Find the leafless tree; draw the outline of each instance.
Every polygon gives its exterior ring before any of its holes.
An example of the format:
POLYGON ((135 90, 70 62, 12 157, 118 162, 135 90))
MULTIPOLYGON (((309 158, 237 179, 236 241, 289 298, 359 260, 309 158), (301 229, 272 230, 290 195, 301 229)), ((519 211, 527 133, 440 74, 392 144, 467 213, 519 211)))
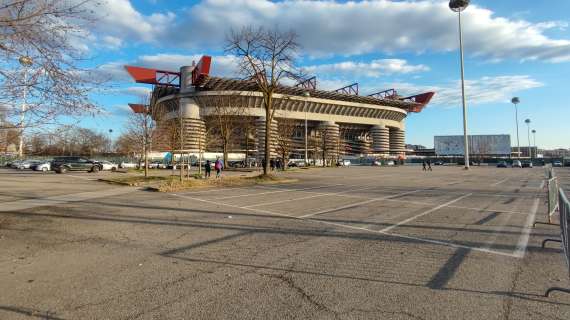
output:
POLYGON ((282 80, 295 74, 294 62, 299 49, 297 41, 297 34, 292 31, 282 32, 277 29, 270 30, 262 27, 255 29, 250 26, 237 31, 232 31, 227 38, 226 52, 233 54, 239 59, 239 70, 240 74, 256 82, 258 89, 263 95, 263 106, 265 110, 266 127, 265 148, 265 164, 263 170, 264 175, 268 175, 271 153, 271 125, 275 111, 274 104, 274 94, 282 80))
POLYGON ((300 124, 297 120, 289 118, 280 118, 278 121, 278 137, 277 148, 280 155, 283 161, 283 169, 286 169, 289 161, 289 157, 293 147, 294 143, 293 138, 300 128, 300 124))
POLYGON ((139 154, 139 163, 144 163, 144 169, 145 177, 148 177, 148 154, 151 147, 151 140, 155 124, 151 117, 147 103, 148 99, 143 99, 141 105, 144 106, 142 112, 132 113, 128 117, 125 136, 126 135, 135 149, 137 154, 139 154))
POLYGON ((105 80, 95 76, 88 71, 79 67, 85 56, 82 40, 88 35, 85 26, 93 22, 93 10, 98 4, 93 0, 6 0, 0 2, 0 89, 2 93, 0 103, 8 108, 7 117, 20 128, 53 124, 61 116, 74 116, 97 112, 99 108, 90 100, 89 93, 105 80))
POLYGON ((210 137, 212 138, 212 142, 218 142, 222 149, 224 163, 227 167, 228 161, 228 153, 231 147, 237 144, 240 138, 239 135, 242 125, 240 118, 246 116, 247 108, 242 102, 241 96, 239 97, 233 96, 218 96, 210 100, 212 111, 206 119, 208 123, 206 125, 210 130, 210 137))

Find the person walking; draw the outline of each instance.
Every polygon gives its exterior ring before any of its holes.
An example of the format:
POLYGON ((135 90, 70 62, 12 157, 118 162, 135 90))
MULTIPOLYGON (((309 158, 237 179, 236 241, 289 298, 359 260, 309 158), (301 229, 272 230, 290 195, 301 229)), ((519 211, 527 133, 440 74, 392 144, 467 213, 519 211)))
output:
POLYGON ((422 171, 426 171, 426 162, 427 161, 423 160, 422 165, 423 168, 422 171))
POLYGON ((204 166, 205 172, 205 177, 206 179, 211 177, 211 164, 210 160, 207 160, 204 166))
POLYGON ((427 161, 428 171, 432 171, 431 162, 431 161, 429 158, 427 161))
POLYGON ((223 166, 223 161, 218 157, 215 163, 214 167, 216 171, 216 178, 220 178, 221 176, 224 165, 223 166))

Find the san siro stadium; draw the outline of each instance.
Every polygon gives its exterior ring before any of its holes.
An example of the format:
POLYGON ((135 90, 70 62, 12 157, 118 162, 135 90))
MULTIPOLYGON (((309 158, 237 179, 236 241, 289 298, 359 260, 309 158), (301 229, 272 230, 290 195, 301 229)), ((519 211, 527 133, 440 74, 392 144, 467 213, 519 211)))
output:
MULTIPOLYGON (((271 158, 302 159, 307 155, 309 159, 324 161, 331 163, 341 157, 397 158, 405 155, 405 119, 409 113, 420 112, 430 101, 435 92, 427 92, 407 97, 399 96, 394 88, 365 96, 359 95, 357 83, 334 91, 317 90, 316 78, 312 77, 291 86, 279 86, 274 95, 274 115, 271 127, 271 158)), ((150 112, 155 123, 152 141, 153 151, 173 152, 182 154, 211 153, 221 153, 224 145, 219 137, 220 125, 231 127, 231 140, 226 144, 228 153, 240 154, 241 158, 264 159, 265 133, 265 110, 263 106, 263 97, 254 80, 230 79, 210 75, 211 57, 203 56, 195 66, 182 66, 178 72, 131 66, 124 66, 136 82, 153 85, 149 110, 143 105, 130 105, 134 112, 150 112), (231 123, 220 123, 220 113, 224 114, 224 120, 231 123)))

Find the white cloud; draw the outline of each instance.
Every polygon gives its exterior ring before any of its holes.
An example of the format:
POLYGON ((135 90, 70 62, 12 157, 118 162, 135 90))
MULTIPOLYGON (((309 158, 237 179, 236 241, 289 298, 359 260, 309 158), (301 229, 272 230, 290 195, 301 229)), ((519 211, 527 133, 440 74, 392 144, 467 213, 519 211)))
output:
MULTIPOLYGON (((466 80, 465 85, 468 105, 473 105, 502 102, 508 103, 516 93, 527 90, 544 86, 544 84, 527 75, 510 75, 506 76, 488 76, 473 80, 466 80)), ((461 104, 461 97, 460 80, 455 82, 442 84, 433 86, 420 86, 409 83, 398 83, 386 84, 386 87, 395 88, 401 96, 406 96, 427 91, 434 91, 437 93, 430 104, 446 107, 459 107, 461 104)))
POLYGON ((326 64, 309 66, 304 68, 308 73, 320 75, 326 74, 335 75, 352 75, 356 77, 371 77, 375 78, 386 75, 399 74, 404 74, 428 71, 430 67, 423 65, 409 65, 406 60, 400 59, 378 59, 367 62, 344 61, 332 64, 326 64))
MULTIPOLYGON (((276 2, 265 0, 205 0, 188 9, 175 26, 168 26, 172 31, 165 35, 164 41, 193 48, 210 45, 219 48, 223 43, 226 34, 231 28, 238 29, 245 25, 251 24, 295 30, 300 36, 300 41, 305 52, 315 55, 355 55, 378 52, 419 52, 430 51, 443 52, 458 49, 457 16, 448 9, 448 0, 402 1, 385 0, 352 2, 322 1, 299 1, 287 0, 276 2)), ((550 38, 543 33, 548 29, 565 27, 564 23, 550 21, 537 23, 498 17, 490 10, 473 4, 462 14, 466 53, 495 61, 504 59, 557 61, 570 61, 570 40, 559 40, 550 38)))

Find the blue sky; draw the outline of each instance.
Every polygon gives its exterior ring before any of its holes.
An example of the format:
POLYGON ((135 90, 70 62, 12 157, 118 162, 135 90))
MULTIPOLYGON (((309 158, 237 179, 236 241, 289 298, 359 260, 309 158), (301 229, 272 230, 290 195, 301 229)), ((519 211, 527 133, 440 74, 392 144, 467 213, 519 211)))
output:
MULTIPOLYGON (((113 128, 115 137, 120 133, 128 113, 127 102, 140 102, 140 94, 145 92, 145 86, 133 83, 122 69, 122 65, 130 64, 176 70, 205 54, 213 55, 213 75, 234 77, 233 58, 224 54, 224 36, 228 30, 250 24, 292 29, 298 33, 302 47, 299 65, 318 77, 320 89, 334 89, 359 81, 362 94, 394 88, 404 95, 431 90, 437 91, 433 101, 423 112, 408 117, 406 143, 433 146, 433 135, 462 134, 462 113, 460 105, 457 18, 447 7, 448 0, 404 1, 318 1, 214 0, 192 1, 158 0, 105 0, 98 9, 99 20, 90 28, 89 56, 93 59, 87 64, 112 79, 112 89, 93 96, 107 111, 98 116, 84 118, 80 124, 105 132, 113 128)), ((471 134, 511 134, 511 141, 515 141, 514 107, 509 102, 512 96, 520 96, 519 119, 522 146, 527 144, 525 118, 531 119, 531 129, 537 130, 537 143, 541 148, 570 147, 570 132, 567 125, 570 113, 566 105, 567 77, 570 72, 570 34, 568 30, 570 1, 564 0, 535 1, 525 0, 473 0, 463 15, 468 103, 468 127, 471 134)))

